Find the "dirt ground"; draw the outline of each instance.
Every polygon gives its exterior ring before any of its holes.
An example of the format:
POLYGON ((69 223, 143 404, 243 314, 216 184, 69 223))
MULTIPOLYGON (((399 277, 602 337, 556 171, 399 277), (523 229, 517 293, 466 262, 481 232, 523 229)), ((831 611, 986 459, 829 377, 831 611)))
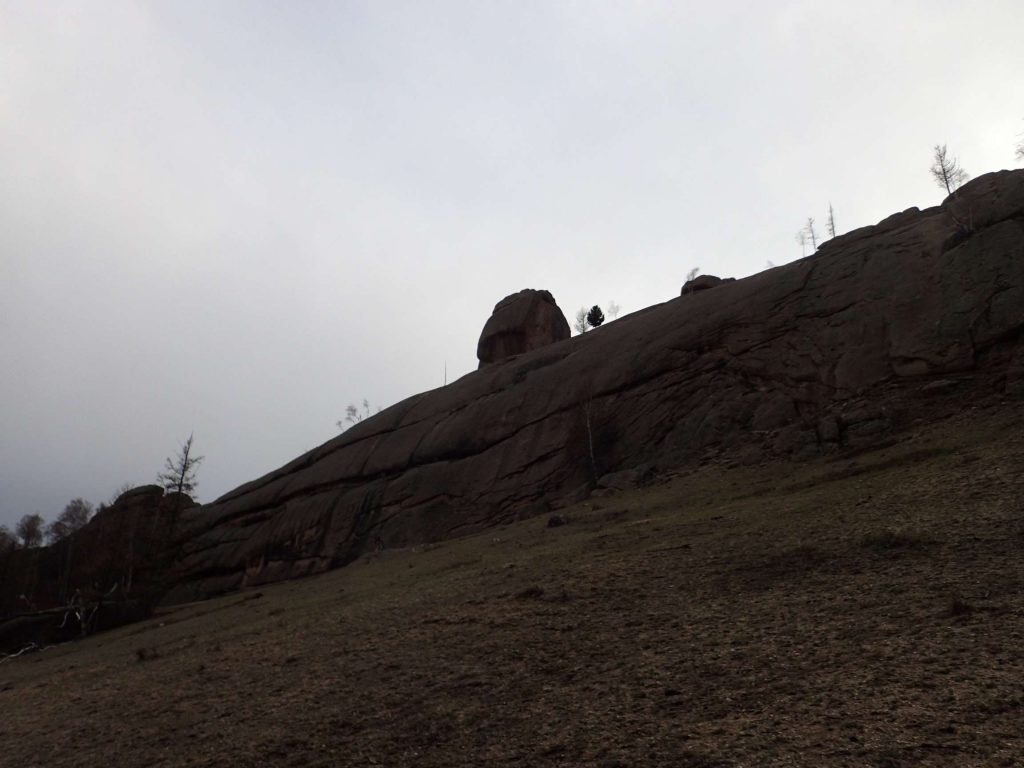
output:
POLYGON ((1024 766, 1024 407, 1004 402, 910 432, 887 448, 797 464, 732 467, 714 464, 668 477, 644 489, 595 499, 563 511, 568 523, 550 528, 545 516, 442 545, 379 553, 338 572, 168 610, 142 624, 0 663, 0 766, 682 766, 1024 766))

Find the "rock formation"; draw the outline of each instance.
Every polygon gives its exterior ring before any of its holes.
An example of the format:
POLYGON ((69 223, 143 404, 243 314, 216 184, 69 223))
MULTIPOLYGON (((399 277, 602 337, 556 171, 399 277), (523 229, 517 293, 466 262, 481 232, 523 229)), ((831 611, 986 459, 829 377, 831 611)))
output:
MULTIPOLYGON (((176 585, 168 600, 185 600, 253 584, 318 572, 353 561, 377 535, 390 547, 454 537, 523 516, 536 515, 586 494, 603 475, 640 467, 639 477, 720 451, 741 461, 772 455, 803 457, 878 438, 898 426, 908 412, 930 413, 971 393, 1020 393, 1024 362, 1024 171, 992 173, 967 184, 937 208, 908 211, 828 241, 813 256, 747 278, 681 297, 620 319, 592 333, 551 343, 529 352, 506 341, 492 343, 480 360, 498 361, 446 387, 414 396, 376 415, 281 468, 184 515, 176 585)), ((521 320, 503 320, 500 303, 480 342, 523 325, 521 320)))
POLYGON ((723 279, 713 275, 702 274, 695 277, 684 284, 681 290, 681 295, 684 295, 710 289, 729 282, 734 282, 736 278, 727 278, 723 279))
POLYGON ((502 299, 495 307, 482 332, 478 343, 477 352, 480 369, 489 364, 500 362, 510 357, 532 351, 570 337, 569 325, 549 291, 526 289, 502 299))
POLYGON ((166 581, 174 554, 170 545, 175 515, 195 504, 187 495, 166 494, 160 486, 146 485, 124 492, 110 507, 102 507, 88 524, 51 546, 0 552, 0 619, 27 612, 42 611, 66 605, 74 591, 79 590, 86 600, 117 590, 119 595, 154 603, 168 586, 166 581))

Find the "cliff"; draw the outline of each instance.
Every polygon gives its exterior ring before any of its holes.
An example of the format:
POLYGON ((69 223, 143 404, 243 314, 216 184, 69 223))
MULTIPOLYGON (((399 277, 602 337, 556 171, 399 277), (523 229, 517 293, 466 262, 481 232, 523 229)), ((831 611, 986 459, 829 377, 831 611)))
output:
POLYGON ((316 573, 350 562, 379 538, 388 548, 445 539, 544 511, 587 494, 600 481, 610 485, 722 453, 737 461, 756 461, 766 456, 806 457, 883 438, 910 418, 961 406, 964 397, 1020 395, 1024 382, 1024 171, 1006 171, 978 177, 934 209, 912 209, 826 242, 813 256, 708 290, 691 293, 609 323, 595 331, 489 365, 449 385, 400 402, 275 471, 181 516, 180 557, 169 601, 183 601, 250 585, 316 573), (608 479, 607 474, 636 468, 643 471, 608 479))

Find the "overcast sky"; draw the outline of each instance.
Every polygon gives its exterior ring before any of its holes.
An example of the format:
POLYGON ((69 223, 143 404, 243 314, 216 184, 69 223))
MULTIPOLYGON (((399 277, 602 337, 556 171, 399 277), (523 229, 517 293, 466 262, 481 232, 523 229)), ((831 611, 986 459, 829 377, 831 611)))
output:
POLYGON ((73 496, 103 502, 121 485, 153 482, 167 456, 192 432, 203 462, 197 497, 206 502, 336 435, 335 424, 351 401, 385 406, 418 392, 474 370, 477 336, 497 300, 526 286, 550 290, 568 317, 580 306, 616 301, 626 313, 675 297, 688 269, 738 278, 801 256, 794 235, 808 215, 823 224, 831 200, 840 232, 874 222, 895 211, 942 201, 928 174, 932 145, 946 142, 971 174, 1015 166, 1013 148, 1024 130, 1024 2, 898 2, 396 2, 61 2, 0 0, 0 524, 35 511, 52 520, 73 496))

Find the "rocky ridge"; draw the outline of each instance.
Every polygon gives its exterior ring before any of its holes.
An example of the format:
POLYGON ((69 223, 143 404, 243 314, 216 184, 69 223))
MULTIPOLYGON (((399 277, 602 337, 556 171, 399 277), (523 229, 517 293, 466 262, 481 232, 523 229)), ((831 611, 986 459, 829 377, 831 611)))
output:
POLYGON ((718 452, 753 462, 766 455, 802 457, 884 438, 919 401, 952 400, 977 392, 1011 396, 1024 392, 1024 170, 980 176, 935 208, 909 210, 828 241, 811 257, 633 313, 582 336, 566 339, 482 368, 443 388, 408 398, 269 474, 181 516, 176 584, 166 599, 178 602, 256 584, 315 573, 350 562, 378 538, 388 547, 445 539, 544 511, 587 494, 603 479, 609 487, 718 452))

